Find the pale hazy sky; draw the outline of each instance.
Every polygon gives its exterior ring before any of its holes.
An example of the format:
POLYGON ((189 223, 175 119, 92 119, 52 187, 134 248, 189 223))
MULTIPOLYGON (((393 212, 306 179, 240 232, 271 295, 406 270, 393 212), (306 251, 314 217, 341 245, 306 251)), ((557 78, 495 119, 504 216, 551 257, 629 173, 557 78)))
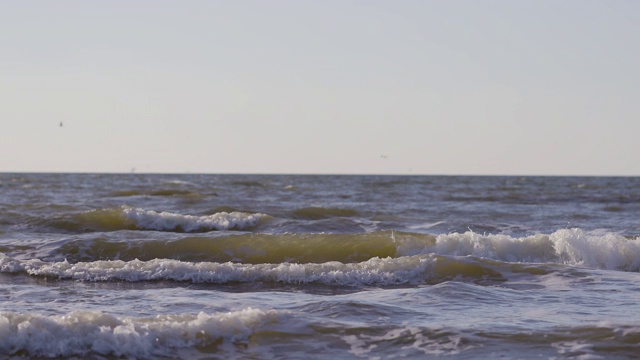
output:
POLYGON ((523 0, 397 1, 296 0, 286 1, 20 1, 0 0, 0 171, 131 172, 254 173, 278 173, 640 175, 640 1, 527 1, 523 0))

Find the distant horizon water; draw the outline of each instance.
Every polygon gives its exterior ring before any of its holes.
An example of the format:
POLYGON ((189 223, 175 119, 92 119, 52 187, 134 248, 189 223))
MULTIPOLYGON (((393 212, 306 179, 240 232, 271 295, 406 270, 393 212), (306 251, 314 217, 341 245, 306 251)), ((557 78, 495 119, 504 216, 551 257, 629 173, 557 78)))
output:
POLYGON ((306 173, 302 172, 298 173, 294 172, 196 172, 186 171, 182 172, 176 171, 158 171, 160 172, 129 171, 37 171, 0 171, 0 174, 93 174, 116 175, 138 174, 139 175, 239 175, 272 176, 376 176, 400 176, 445 177, 547 177, 610 177, 614 178, 621 177, 640 177, 640 175, 624 174, 555 174, 551 173, 547 174, 537 174, 515 173, 511 174, 477 173, 462 174, 450 173, 435 173, 431 174, 427 173, 350 173, 312 172, 306 173))

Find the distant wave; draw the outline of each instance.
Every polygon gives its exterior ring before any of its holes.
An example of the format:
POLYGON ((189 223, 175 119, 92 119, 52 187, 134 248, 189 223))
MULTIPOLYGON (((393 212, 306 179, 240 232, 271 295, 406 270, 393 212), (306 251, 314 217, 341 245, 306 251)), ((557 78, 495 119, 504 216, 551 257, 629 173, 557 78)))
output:
POLYGON ((253 214, 237 212, 227 213, 223 212, 210 215, 202 216, 184 215, 167 212, 158 212, 144 209, 127 207, 122 210, 124 216, 127 220, 135 223, 136 227, 140 229, 166 231, 178 231, 191 232, 217 230, 239 230, 255 226, 267 215, 261 214, 253 214))
POLYGON ((110 196, 117 197, 149 196, 168 197, 177 196, 187 198, 200 199, 206 196, 200 193, 187 190, 168 188, 167 189, 147 190, 123 190, 112 192, 110 196))
POLYGON ((135 230, 149 230, 179 232, 205 232, 215 230, 241 230, 250 228, 259 224, 268 215, 237 212, 222 212, 204 216, 186 215, 168 212, 158 212, 151 210, 122 206, 124 207, 88 211, 75 215, 73 221, 75 228, 86 228, 96 231, 135 230))

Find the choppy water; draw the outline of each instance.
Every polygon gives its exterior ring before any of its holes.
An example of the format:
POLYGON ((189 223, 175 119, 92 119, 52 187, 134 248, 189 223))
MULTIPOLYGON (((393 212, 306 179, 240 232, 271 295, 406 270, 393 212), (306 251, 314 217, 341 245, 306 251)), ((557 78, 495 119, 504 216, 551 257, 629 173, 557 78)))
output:
POLYGON ((229 358, 283 359, 322 358, 362 359, 439 356, 454 358, 543 358, 620 359, 640 357, 640 178, 331 176, 37 174, 0 174, 0 357, 19 358, 139 359, 174 358, 224 359, 229 358))

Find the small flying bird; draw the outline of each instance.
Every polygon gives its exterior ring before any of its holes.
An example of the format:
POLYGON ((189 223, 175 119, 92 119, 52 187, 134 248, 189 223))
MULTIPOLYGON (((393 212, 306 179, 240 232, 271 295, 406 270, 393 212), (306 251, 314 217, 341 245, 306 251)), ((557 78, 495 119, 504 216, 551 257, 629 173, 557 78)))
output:
POLYGON ((63 127, 63 122, 60 122, 59 127, 63 127))

